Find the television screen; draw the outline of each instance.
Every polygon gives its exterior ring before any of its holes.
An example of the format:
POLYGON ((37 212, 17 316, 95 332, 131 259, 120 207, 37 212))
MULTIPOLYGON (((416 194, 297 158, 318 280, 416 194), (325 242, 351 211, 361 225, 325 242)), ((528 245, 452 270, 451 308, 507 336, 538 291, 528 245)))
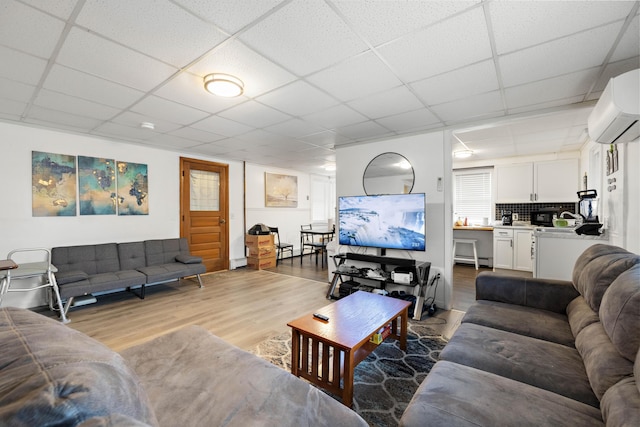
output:
POLYGON ((425 215, 425 204, 426 198, 424 192, 415 194, 406 194, 339 197, 338 219, 339 223, 339 244, 345 245, 407 250, 424 251, 426 230, 425 215))

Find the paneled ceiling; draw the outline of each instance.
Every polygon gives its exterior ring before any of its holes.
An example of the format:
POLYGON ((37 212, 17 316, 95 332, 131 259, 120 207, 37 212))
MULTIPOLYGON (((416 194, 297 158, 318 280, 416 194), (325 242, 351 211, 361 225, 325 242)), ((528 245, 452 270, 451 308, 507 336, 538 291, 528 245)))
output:
POLYGON ((580 148, 588 114, 609 78, 640 66, 639 1, 489 1, 297 0, 0 0, 0 120, 46 127, 176 151, 317 173, 335 162, 335 147, 442 128, 458 129, 456 136, 480 156, 497 157, 575 150, 580 148), (236 98, 219 98, 204 91, 202 77, 213 72, 233 74, 245 82, 245 94, 236 98), (153 130, 140 127, 144 121, 156 125, 153 130))

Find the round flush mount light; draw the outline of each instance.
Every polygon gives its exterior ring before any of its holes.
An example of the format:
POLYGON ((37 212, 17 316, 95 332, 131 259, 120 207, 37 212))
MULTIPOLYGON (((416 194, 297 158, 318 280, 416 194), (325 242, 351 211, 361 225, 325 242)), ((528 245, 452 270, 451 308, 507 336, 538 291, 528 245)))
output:
POLYGON ((244 88, 243 82, 238 78, 231 75, 218 73, 213 73, 204 77, 204 86, 207 91, 215 95, 225 97, 236 97, 242 95, 244 88))
POLYGON ((455 158, 467 158, 472 156, 474 151, 466 149, 468 150, 463 150, 455 151, 453 154, 455 158))

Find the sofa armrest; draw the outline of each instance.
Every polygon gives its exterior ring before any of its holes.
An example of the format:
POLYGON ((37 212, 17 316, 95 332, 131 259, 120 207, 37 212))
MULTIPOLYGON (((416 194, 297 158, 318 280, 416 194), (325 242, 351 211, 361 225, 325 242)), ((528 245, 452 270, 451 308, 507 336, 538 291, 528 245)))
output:
POLYGON ((476 300, 487 300, 513 304, 551 311, 564 314, 569 303, 578 296, 578 292, 570 281, 543 279, 538 279, 504 275, 491 272, 482 272, 476 278, 476 300))
POLYGON ((181 254, 180 254, 175 257, 176 261, 180 262, 184 264, 197 264, 202 262, 202 258, 197 256, 181 254))
POLYGON ((79 270, 69 270, 71 271, 57 272, 55 274, 56 281, 58 285, 62 285, 76 282, 88 279, 89 278, 88 274, 83 271, 79 270))

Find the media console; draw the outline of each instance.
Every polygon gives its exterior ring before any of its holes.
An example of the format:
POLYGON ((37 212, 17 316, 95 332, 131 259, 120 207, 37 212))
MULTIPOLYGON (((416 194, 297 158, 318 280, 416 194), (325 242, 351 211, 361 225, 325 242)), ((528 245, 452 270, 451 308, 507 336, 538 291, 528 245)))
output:
POLYGON ((327 299, 339 299, 334 294, 338 282, 342 283, 342 277, 356 278, 373 281, 381 289, 385 289, 386 285, 389 284, 411 287, 413 288, 413 294, 416 298, 416 302, 413 319, 420 320, 424 301, 423 288, 428 281, 431 264, 430 262, 417 261, 413 259, 399 258, 353 253, 345 253, 333 256, 336 267, 327 295, 327 299), (412 279, 407 283, 400 283, 391 279, 392 266, 396 271, 400 270, 404 273, 412 273, 412 279), (372 270, 377 273, 371 274, 362 273, 367 267, 355 268, 346 265, 346 261, 356 261, 368 263, 377 266, 372 270))

